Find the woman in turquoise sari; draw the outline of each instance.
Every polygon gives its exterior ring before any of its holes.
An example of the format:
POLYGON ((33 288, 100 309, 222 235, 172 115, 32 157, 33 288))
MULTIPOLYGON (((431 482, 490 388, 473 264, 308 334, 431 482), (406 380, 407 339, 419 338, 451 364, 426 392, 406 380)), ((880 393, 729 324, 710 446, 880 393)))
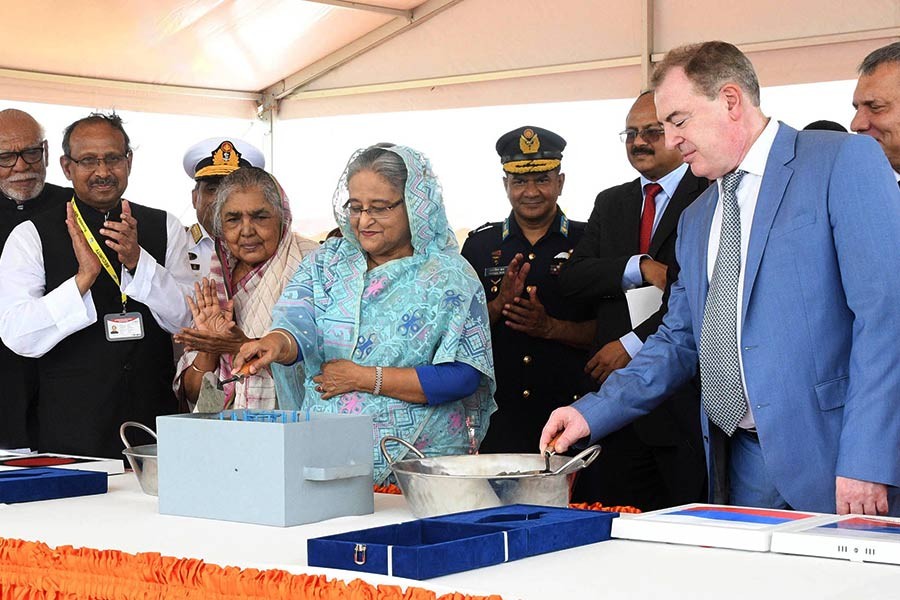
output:
POLYGON ((272 363, 280 405, 333 413, 368 414, 374 418, 374 476, 376 485, 388 481, 391 470, 376 445, 384 435, 400 436, 429 456, 476 453, 496 406, 489 320, 482 286, 469 264, 461 257, 443 207, 441 189, 426 157, 411 148, 383 144, 358 151, 350 160, 334 195, 334 215, 344 237, 330 239, 302 264, 274 308, 272 332, 241 347, 235 367, 248 360, 252 363, 251 372, 272 363), (305 380, 298 380, 295 369, 278 368, 303 359, 305 380))

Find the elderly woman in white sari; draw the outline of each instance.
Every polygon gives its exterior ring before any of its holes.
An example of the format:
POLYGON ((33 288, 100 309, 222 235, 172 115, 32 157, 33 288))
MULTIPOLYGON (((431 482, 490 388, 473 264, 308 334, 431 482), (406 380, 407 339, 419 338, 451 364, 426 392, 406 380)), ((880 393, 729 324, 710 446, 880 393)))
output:
MULTIPOLYGON (((194 298, 188 298, 194 317, 194 327, 183 330, 174 338, 188 349, 179 362, 173 388, 192 407, 197 403, 204 376, 226 380, 233 377, 232 356, 245 341, 265 335, 270 329, 273 307, 303 258, 317 248, 318 244, 291 232, 291 214, 288 200, 277 181, 262 169, 244 166, 221 180, 213 210, 216 256, 212 262, 210 276, 196 285, 194 298)), ((274 382, 270 371, 265 369, 253 375, 224 385, 224 407, 265 409, 278 408, 274 382)))

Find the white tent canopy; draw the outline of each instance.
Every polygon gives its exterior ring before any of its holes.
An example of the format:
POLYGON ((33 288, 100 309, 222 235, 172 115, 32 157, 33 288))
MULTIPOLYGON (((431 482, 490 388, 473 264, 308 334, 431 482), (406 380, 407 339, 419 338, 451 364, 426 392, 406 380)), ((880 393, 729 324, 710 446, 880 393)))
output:
MULTIPOLYGON (((747 52, 761 74, 764 111, 796 127, 824 117, 848 124, 855 67, 870 50, 900 38, 900 0, 755 0, 744 5, 725 5, 713 0, 422 0, 157 0, 150 3, 34 0, 4 4, 4 51, 0 66, 0 98, 32 112, 45 127, 52 148, 58 149, 62 127, 85 114, 84 108, 115 109, 125 116, 136 152, 128 194, 135 200, 170 211, 187 223, 195 220, 189 194, 193 182, 181 170, 181 152, 197 140, 216 135, 238 136, 264 149, 268 165, 291 195, 297 230, 314 237, 334 226, 330 198, 347 157, 357 147, 384 140, 412 145, 430 156, 443 183, 450 223, 461 232, 507 212, 493 142, 502 132, 528 123, 548 127, 566 136, 566 192, 560 203, 572 219, 587 220, 595 192, 635 176, 617 139, 631 100, 643 86, 653 65, 668 49, 684 43, 717 38, 734 42, 747 52), (784 86, 813 82, 814 86, 784 86)), ((65 181, 52 159, 50 181, 65 181)))
POLYGON ((248 118, 274 107, 282 118, 373 112, 630 97, 641 88, 652 63, 670 48, 684 43, 715 38, 734 42, 751 55, 764 86, 853 78, 859 59, 872 49, 900 38, 900 3, 896 0, 760 0, 739 4, 703 0, 371 0, 353 2, 336 0, 168 0, 115 2, 34 0, 4 3, 4 55, 0 65, 0 97, 15 100, 157 112, 248 118))

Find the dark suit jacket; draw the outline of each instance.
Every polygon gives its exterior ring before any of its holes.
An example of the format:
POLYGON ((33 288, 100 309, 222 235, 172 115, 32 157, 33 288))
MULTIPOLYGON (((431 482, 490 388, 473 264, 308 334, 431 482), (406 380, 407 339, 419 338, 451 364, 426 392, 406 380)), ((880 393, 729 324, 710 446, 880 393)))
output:
MULTIPOLYGON (((597 331, 593 352, 631 331, 631 324, 622 284, 622 279, 628 258, 639 253, 639 235, 641 208, 643 200, 639 178, 605 190, 598 195, 584 235, 560 275, 560 286, 563 293, 571 299, 589 303, 596 307, 597 331)), ((684 478, 690 480, 689 487, 702 487, 703 452, 700 435, 699 404, 699 386, 692 381, 651 413, 634 422, 633 429, 642 443, 652 447, 680 447, 695 459, 686 464, 684 478)), ((669 283, 677 279, 679 269, 674 255, 678 221, 683 210, 695 200, 708 186, 708 180, 696 178, 688 168, 670 201, 653 236, 648 254, 654 259, 667 265, 669 283)), ((667 291, 659 311, 634 330, 643 342, 659 327, 666 310, 667 291)))

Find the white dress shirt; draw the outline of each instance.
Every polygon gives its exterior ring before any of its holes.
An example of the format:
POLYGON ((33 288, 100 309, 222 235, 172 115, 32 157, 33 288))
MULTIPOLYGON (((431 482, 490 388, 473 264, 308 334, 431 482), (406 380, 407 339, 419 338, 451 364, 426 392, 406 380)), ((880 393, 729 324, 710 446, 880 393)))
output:
MULTIPOLYGON (((752 224, 766 163, 777 133, 779 125, 776 120, 770 118, 767 126, 753 144, 744 159, 736 169, 746 171, 736 191, 737 201, 740 209, 741 231, 741 266, 739 280, 737 304, 737 343, 740 348, 742 336, 742 305, 746 260, 752 224)), ((722 177, 716 180, 719 197, 711 223, 707 261, 708 279, 711 281, 720 242, 722 221, 722 177)), ((750 408, 751 402, 748 395, 742 360, 742 354, 738 352, 744 393, 748 406, 748 410, 737 426, 749 430, 756 426, 750 408)))
MULTIPOLYGON (((5 344, 16 353, 28 357, 41 357, 69 335, 93 324, 98 318, 90 290, 82 296, 78 290, 74 276, 53 290, 45 291, 45 273, 41 240, 32 222, 26 220, 12 231, 0 257, 0 336, 5 344)), ((187 259, 187 249, 191 239, 180 222, 167 212, 167 241, 165 266, 159 265, 143 247, 133 276, 123 267, 119 276, 122 290, 128 297, 146 305, 160 326, 171 334, 191 324, 192 316, 185 299, 186 293, 191 293, 194 280, 187 259)), ((103 269, 97 277, 110 277, 103 269)))
POLYGON ((204 277, 208 277, 210 272, 211 258, 215 251, 215 243, 213 239, 201 224, 197 223, 188 230, 189 240, 189 245, 188 250, 190 263, 194 280, 198 282, 204 277), (201 237, 195 243, 192 229, 194 226, 198 229, 201 237))
MULTIPOLYGON (((653 200, 656 208, 651 236, 655 233, 663 215, 688 168, 688 164, 684 163, 655 182, 641 176, 640 180, 642 199, 646 199, 646 184, 657 183, 663 188, 653 200)), ((639 286, 643 283, 643 277, 640 270, 640 260, 650 255, 640 254, 630 257, 626 265, 623 275, 622 290, 626 291, 639 286)), ((643 346, 643 342, 633 330, 619 338, 630 357, 634 357, 643 346)), ((643 215, 644 203, 641 203, 641 215, 643 215)))

